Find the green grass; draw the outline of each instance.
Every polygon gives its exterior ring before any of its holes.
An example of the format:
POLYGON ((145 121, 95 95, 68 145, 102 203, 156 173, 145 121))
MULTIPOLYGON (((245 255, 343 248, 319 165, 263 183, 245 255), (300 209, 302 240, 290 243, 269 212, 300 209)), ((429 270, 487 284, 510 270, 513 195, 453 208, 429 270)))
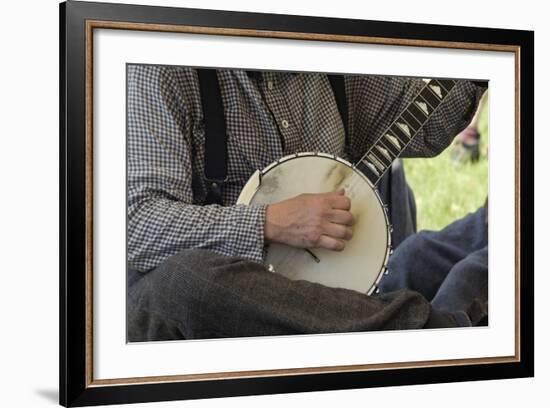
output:
POLYGON ((451 159, 451 152, 453 144, 437 157, 426 159, 404 159, 404 164, 407 181, 415 193, 417 208, 417 222, 418 230, 437 230, 441 229, 450 223, 477 209, 483 205, 487 196, 488 188, 488 165, 487 150, 488 130, 487 111, 486 106, 480 113, 478 126, 481 136, 480 160, 476 163, 467 162, 454 164, 451 159))

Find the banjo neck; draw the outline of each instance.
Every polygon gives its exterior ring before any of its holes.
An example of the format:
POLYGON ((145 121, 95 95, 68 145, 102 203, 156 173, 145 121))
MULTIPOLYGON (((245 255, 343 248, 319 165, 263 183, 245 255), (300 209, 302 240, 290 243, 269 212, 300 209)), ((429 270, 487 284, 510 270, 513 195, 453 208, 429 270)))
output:
POLYGON ((353 165, 369 178, 375 187, 396 158, 398 158, 420 131, 426 122, 455 86, 456 81, 439 79, 425 80, 425 85, 412 101, 369 149, 362 158, 353 165))
POLYGON ((263 205, 281 201, 305 193, 322 193, 344 188, 350 200, 355 219, 353 240, 349 241, 343 252, 322 249, 306 250, 272 242, 266 248, 265 262, 275 271, 290 279, 311 281, 327 286, 351 289, 369 295, 376 292, 378 283, 385 272, 391 249, 391 229, 388 212, 375 187, 394 160, 398 158, 455 86, 455 80, 425 80, 425 84, 410 103, 355 165, 328 153, 310 152, 298 153, 286 156, 253 174, 241 192, 237 203, 263 205))

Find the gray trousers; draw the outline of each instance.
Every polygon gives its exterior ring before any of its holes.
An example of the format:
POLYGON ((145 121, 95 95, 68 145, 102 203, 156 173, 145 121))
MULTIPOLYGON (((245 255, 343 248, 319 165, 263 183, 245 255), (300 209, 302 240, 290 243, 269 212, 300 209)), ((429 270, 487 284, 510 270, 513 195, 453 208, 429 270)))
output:
MULTIPOLYGON (((452 311, 438 311, 419 293, 403 288, 392 292, 370 297, 351 290, 329 288, 321 285, 303 281, 291 281, 284 277, 270 272, 262 265, 237 258, 225 257, 212 252, 197 250, 187 250, 174 255, 154 270, 144 273, 133 272, 129 275, 127 303, 127 329, 129 341, 143 341, 224 337, 244 337, 266 335, 321 333, 440 327, 469 326, 470 322, 465 313, 452 311)), ((407 186, 400 161, 396 161, 391 172, 379 184, 381 197, 390 205, 390 214, 394 228, 392 242, 396 245, 414 232, 416 213, 413 194, 407 186)))
POLYGON ((413 329, 425 327, 448 327, 461 325, 451 313, 436 312, 421 294, 406 289, 382 295, 368 296, 351 290, 330 288, 317 284, 304 281, 292 281, 278 274, 270 272, 262 265, 239 258, 231 258, 202 250, 186 250, 170 258, 160 266, 131 284, 128 291, 128 341, 142 341, 271 335, 344 332, 399 329, 413 329))

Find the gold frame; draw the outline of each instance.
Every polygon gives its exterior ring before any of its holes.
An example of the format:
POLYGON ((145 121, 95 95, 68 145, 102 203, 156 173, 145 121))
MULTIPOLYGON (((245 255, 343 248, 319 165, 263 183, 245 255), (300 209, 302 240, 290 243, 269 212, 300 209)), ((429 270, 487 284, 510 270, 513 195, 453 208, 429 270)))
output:
POLYGON ((512 363, 521 361, 520 350, 520 232, 520 140, 520 46, 490 44, 401 39, 360 36, 317 34, 290 32, 205 27, 94 20, 87 20, 85 29, 86 65, 86 75, 85 150, 86 154, 85 173, 86 220, 85 261, 86 311, 85 388, 119 385, 191 381, 265 377, 328 373, 384 370, 400 368, 418 368, 480 364, 512 363), (515 59, 515 241, 516 245, 515 260, 515 352, 513 356, 386 363, 262 370, 144 377, 135 377, 108 379, 93 379, 93 177, 93 29, 111 29, 233 36, 339 42, 456 49, 508 52, 513 52, 515 59))

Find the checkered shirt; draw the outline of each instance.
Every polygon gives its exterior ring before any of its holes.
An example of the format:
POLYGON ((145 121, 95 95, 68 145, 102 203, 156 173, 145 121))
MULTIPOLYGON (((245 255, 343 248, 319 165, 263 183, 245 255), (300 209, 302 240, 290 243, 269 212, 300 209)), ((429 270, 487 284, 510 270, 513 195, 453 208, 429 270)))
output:
MULTIPOLYGON (((227 128, 227 180, 223 192, 223 205, 205 205, 206 191, 204 177, 204 125, 197 72, 193 68, 169 66, 129 65, 127 69, 128 259, 130 267, 143 271, 151 270, 168 257, 184 249, 208 249, 228 256, 239 256, 258 262, 263 259, 265 206, 234 205, 241 190, 255 170, 260 169, 287 154, 312 151, 334 154, 352 161, 360 158, 425 84, 419 79, 373 76, 345 76, 345 82, 348 110, 349 142, 346 147, 344 128, 327 75, 312 73, 265 72, 252 74, 242 70, 217 70, 227 128)), ((433 156, 442 151, 457 133, 469 123, 481 91, 469 81, 459 81, 445 102, 438 108, 406 151, 406 156, 433 156)))

